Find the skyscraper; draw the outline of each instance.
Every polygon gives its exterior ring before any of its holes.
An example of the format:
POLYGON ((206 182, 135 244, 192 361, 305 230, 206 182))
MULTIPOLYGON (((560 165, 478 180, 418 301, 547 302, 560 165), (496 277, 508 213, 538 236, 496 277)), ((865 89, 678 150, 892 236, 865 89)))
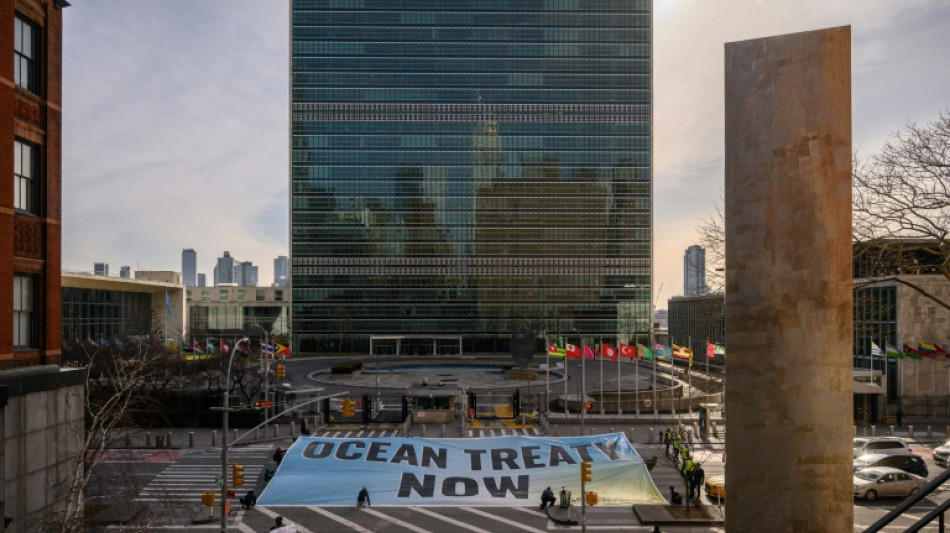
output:
POLYGON ((688 247, 684 254, 684 296, 690 296, 697 295, 709 292, 705 282, 705 249, 698 245, 693 245, 688 247))
POLYGON ((224 251, 223 256, 218 258, 213 273, 215 287, 216 286, 222 283, 235 283, 235 270, 237 262, 232 256, 231 258, 229 251, 224 251))
POLYGON ((184 249, 182 252, 182 279, 183 285, 192 287, 196 286, 197 262, 197 255, 194 249, 184 249))
POLYGON ((278 256, 274 261, 274 284, 281 287, 287 287, 289 283, 289 264, 287 256, 278 256))
POLYGON ((109 276, 109 264, 102 262, 95 262, 94 265, 94 275, 109 276))
POLYGON ((652 266, 652 99, 651 92, 652 2, 648 0, 466 0, 362 1, 292 0, 292 166, 291 177, 292 327, 297 351, 335 350, 339 341, 350 351, 368 351, 371 335, 397 335, 425 350, 446 337, 460 337, 466 351, 508 351, 513 330, 527 327, 550 338, 572 332, 626 342, 649 334, 652 266))
POLYGON ((200 287, 205 287, 206 285, 206 274, 204 273, 198 273, 197 276, 197 286, 200 287))
POLYGON ((119 276, 123 278, 130 278, 131 276, 131 267, 126 265, 127 266, 120 266, 120 272, 119 276))
POLYGON ((249 287, 253 287, 257 285, 258 281, 258 268, 248 261, 238 263, 235 267, 234 281, 238 286, 249 287))

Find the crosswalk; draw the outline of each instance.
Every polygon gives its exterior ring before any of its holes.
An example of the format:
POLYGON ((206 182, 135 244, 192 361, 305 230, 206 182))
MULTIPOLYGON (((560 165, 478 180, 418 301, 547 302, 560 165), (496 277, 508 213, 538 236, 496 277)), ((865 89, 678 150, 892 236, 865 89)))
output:
MULTIPOLYGON (((220 452, 186 454, 178 462, 171 464, 154 477, 135 498, 136 502, 148 503, 161 502, 199 502, 201 494, 209 490, 217 490, 216 480, 221 474, 220 452)), ((228 461, 244 466, 245 487, 253 487, 255 481, 265 468, 264 462, 269 456, 272 446, 231 448, 228 453, 228 461)), ((231 467, 228 471, 229 484, 231 481, 231 467)))
POLYGON ((531 427, 529 428, 493 428, 471 429, 468 430, 468 437, 473 438, 500 437, 511 436, 540 436, 541 434, 537 427, 531 427))

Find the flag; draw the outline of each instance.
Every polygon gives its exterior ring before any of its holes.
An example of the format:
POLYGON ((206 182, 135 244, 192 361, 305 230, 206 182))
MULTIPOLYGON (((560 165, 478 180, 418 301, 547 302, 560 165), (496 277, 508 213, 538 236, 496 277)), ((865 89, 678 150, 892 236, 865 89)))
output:
POLYGON ((595 359, 596 355, 590 345, 584 345, 584 356, 589 359, 595 359))
POLYGON ((937 353, 935 347, 930 344, 922 343, 918 342, 917 351, 922 355, 926 357, 932 358, 936 357, 937 353))
POLYGON ((938 345, 934 344, 935 347, 938 353, 939 354, 944 356, 950 358, 950 351, 947 350, 942 348, 938 345))
POLYGON ((116 347, 121 350, 125 348, 125 344, 122 342, 116 337, 114 337, 113 342, 116 347))
POLYGON ((191 348, 192 352, 195 354, 203 355, 204 353, 202 350, 198 341, 193 341, 191 348))
POLYGON ((172 314, 172 310, 171 301, 167 290, 165 291, 166 313, 166 314, 170 316, 172 314))
POLYGON ((616 348, 607 344, 602 343, 601 348, 601 352, 603 356, 615 361, 617 360, 618 354, 616 348))
POLYGON ((872 341, 871 344, 871 355, 874 356, 882 356, 885 354, 882 350, 877 344, 872 341))
POLYGON ((206 339, 206 352, 209 354, 214 354, 215 348, 215 344, 210 340, 212 339, 206 339))
POLYGON ((915 348, 910 346, 905 343, 903 346, 903 351, 905 356, 914 359, 920 360, 924 354, 920 352, 915 348))
POLYGON ((667 345, 659 344, 655 344, 654 348, 657 359, 663 359, 668 361, 672 360, 672 349, 667 345))
POLYGON ((715 356, 715 345, 711 343, 707 342, 707 348, 706 346, 707 356, 709 358, 714 358, 715 356))
POLYGON ((276 355, 287 356, 292 355, 291 348, 290 350, 289 346, 278 343, 275 343, 276 347, 276 355))
POLYGON ((648 347, 639 343, 637 346, 638 353, 641 358, 645 360, 654 360, 654 354, 652 350, 648 347))
POLYGON ((274 357, 275 347, 262 342, 261 345, 261 355, 264 356, 274 357))
POLYGON ((567 358, 574 359, 581 359, 581 352, 579 347, 575 345, 567 343, 566 346, 566 354, 567 358))
POLYGON ((552 343, 548 345, 548 355, 555 358, 562 358, 566 357, 566 349, 559 347, 556 343, 552 343))
POLYGON ((636 358, 638 355, 636 347, 626 344, 620 343, 619 348, 620 346, 620 355, 624 357, 631 358, 636 358))
POLYGON ((691 350, 688 348, 673 344, 673 355, 675 358, 691 360, 693 355, 691 350))
POLYGON ((724 357, 726 356, 726 350, 724 345, 716 344, 714 348, 714 351, 715 355, 720 355, 724 357))
POLYGON ((229 355, 230 353, 230 347, 226 340, 222 339, 220 341, 220 353, 223 355, 229 355))
POLYGON ((178 348, 174 340, 175 339, 168 339, 166 343, 169 350, 170 351, 177 354, 178 348))
POLYGON ((904 354, 891 344, 886 344, 886 356, 890 358, 897 359, 904 359, 904 354))
POLYGON ((99 347, 98 346, 100 345, 94 341, 91 337, 87 337, 87 342, 93 346, 99 347))

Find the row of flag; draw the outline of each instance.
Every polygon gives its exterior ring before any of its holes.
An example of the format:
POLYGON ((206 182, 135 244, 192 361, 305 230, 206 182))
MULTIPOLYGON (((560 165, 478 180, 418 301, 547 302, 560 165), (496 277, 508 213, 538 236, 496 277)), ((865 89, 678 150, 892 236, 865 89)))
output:
POLYGON ((950 351, 936 344, 922 343, 918 342, 917 347, 904 343, 901 351, 892 344, 886 343, 883 351, 881 347, 872 341, 871 344, 871 351, 872 355, 885 356, 895 359, 903 359, 906 357, 919 360, 923 358, 934 359, 938 357, 950 358, 950 351))
MULTIPOLYGON (((672 347, 660 344, 655 344, 652 349, 642 344, 630 345, 619 343, 619 349, 609 344, 601 343, 598 351, 597 345, 584 345, 583 352, 581 347, 569 343, 562 347, 556 343, 550 343, 548 347, 548 355, 557 358, 579 359, 583 358, 592 359, 600 357, 616 361, 619 356, 634 359, 652 360, 656 357, 669 359, 674 358, 689 360, 692 364, 693 358, 693 353, 691 349, 673 344, 672 347)), ((718 355, 725 357, 726 353, 723 345, 707 343, 707 356, 712 358, 718 355)))
POLYGON ((292 355, 292 352, 289 346, 278 343, 271 345, 265 343, 261 343, 261 355, 264 356, 274 357, 275 355, 279 356, 283 356, 292 355))

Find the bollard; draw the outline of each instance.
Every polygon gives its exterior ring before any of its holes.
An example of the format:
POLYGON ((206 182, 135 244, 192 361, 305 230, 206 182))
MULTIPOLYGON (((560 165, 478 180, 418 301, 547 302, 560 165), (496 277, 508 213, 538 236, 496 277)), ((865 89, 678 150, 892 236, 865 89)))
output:
POLYGON ((594 435, 595 434, 595 430, 593 427, 589 429, 589 433, 590 435, 594 435))
POLYGON ((188 446, 189 448, 193 448, 195 444, 195 433, 193 432, 189 432, 189 442, 188 446))
POLYGON ((151 446, 152 448, 152 443, 151 432, 146 432, 145 435, 145 446, 150 448, 151 446))
POLYGON ((172 436, 172 431, 171 433, 170 431, 166 433, 166 447, 170 447, 169 448, 173 447, 172 436))
POLYGON ((933 436, 932 427, 933 426, 929 425, 927 427, 927 436, 928 438, 932 438, 933 436))
POLYGON ((655 443, 655 428, 650 426, 649 431, 649 443, 655 443))
POLYGON ((908 425, 908 438, 913 439, 914 437, 914 426, 912 425, 908 425))
POLYGON ((290 435, 292 439, 295 435, 295 423, 294 421, 290 421, 290 435))
POLYGON ((635 438, 634 427, 633 429, 632 427, 628 429, 629 437, 630 442, 633 443, 635 442, 635 438))
POLYGON ((272 427, 273 427, 273 432, 272 430, 273 436, 274 438, 278 437, 279 429, 279 425, 275 423, 272 427))
POLYGON ((853 435, 856 439, 857 435, 857 427, 855 426, 853 426, 853 435))
POLYGON ((211 434, 211 446, 214 447, 216 446, 216 442, 217 432, 216 430, 213 430, 211 434))
POLYGON ((719 434, 718 433, 718 427, 716 423, 717 422, 711 421, 710 423, 711 431, 712 435, 717 438, 718 438, 719 434))
POLYGON ((131 434, 128 430, 125 433, 125 444, 126 448, 131 448, 132 444, 131 438, 131 434))
POLYGON ((446 434, 446 427, 444 423, 442 424, 441 425, 441 437, 444 438, 445 438, 446 434))
POLYGON ((426 436, 426 430, 427 424, 422 424, 421 429, 421 436, 424 437, 426 436))
POLYGON ((889 427, 890 432, 890 436, 895 436, 895 426, 891 425, 889 427))
POLYGON ((877 430, 877 426, 876 425, 872 425, 871 428, 871 433, 872 437, 876 437, 877 430))
POLYGON ((610 428, 610 433, 614 433, 615 432, 615 428, 613 427, 610 428))
POLYGON ((238 431, 237 429, 233 429, 233 432, 232 443, 236 442, 238 438, 238 431))

